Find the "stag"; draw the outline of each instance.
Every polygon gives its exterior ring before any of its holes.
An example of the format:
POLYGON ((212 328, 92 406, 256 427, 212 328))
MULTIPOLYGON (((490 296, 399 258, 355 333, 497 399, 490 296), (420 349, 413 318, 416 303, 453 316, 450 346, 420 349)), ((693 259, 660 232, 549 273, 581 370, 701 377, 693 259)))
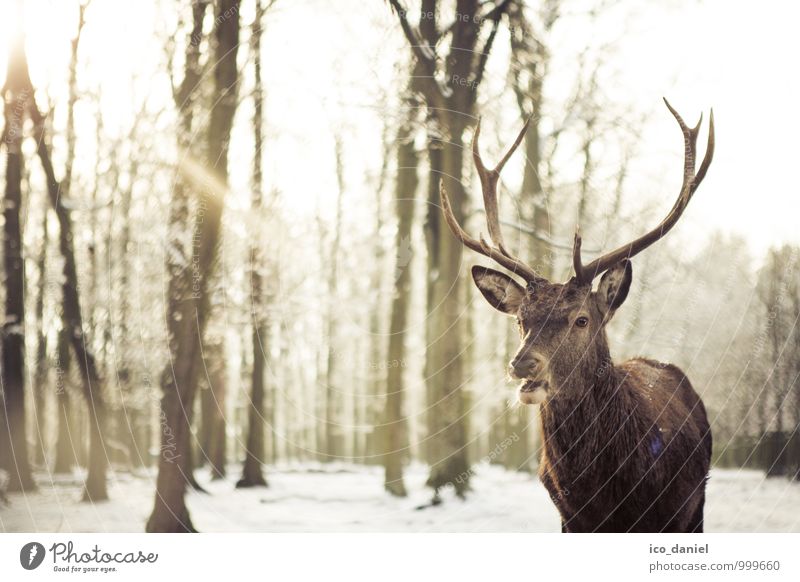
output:
POLYGON ((523 138, 527 124, 495 169, 487 170, 479 152, 480 121, 475 130, 472 145, 473 158, 481 183, 488 233, 492 243, 469 236, 455 218, 446 191, 441 191, 443 214, 452 232, 466 247, 489 258, 524 281, 524 286, 507 274, 480 266, 472 267, 472 279, 487 301, 496 309, 517 319, 522 344, 508 366, 509 375, 520 382, 519 399, 523 404, 540 404, 543 441, 539 476, 561 516, 562 532, 702 532, 705 491, 713 440, 703 402, 683 372, 676 366, 640 357, 616 364, 611 360, 605 327, 628 295, 632 277, 631 258, 665 236, 679 220, 710 166, 714 150, 713 109, 710 118, 707 149, 699 169, 695 171, 696 143, 703 116, 694 128, 688 127, 675 109, 664 100, 681 129, 685 147, 683 179, 678 198, 669 213, 652 231, 584 265, 581 256, 581 237, 576 229, 573 248, 574 275, 565 283, 552 283, 510 252, 503 241, 498 213, 497 186, 501 170, 523 138), (599 276, 600 280, 595 291, 592 282, 599 276))

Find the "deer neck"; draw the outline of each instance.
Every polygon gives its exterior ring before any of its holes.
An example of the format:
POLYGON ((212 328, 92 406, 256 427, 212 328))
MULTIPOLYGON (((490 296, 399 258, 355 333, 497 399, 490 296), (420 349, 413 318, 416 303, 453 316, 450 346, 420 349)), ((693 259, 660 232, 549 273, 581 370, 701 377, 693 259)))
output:
POLYGON ((555 390, 553 395, 542 404, 541 414, 544 448, 549 461, 565 479, 587 478, 587 474, 596 476, 607 467, 616 467, 616 459, 611 458, 621 453, 608 445, 609 438, 620 430, 634 429, 630 422, 634 409, 621 373, 615 366, 607 352, 600 359, 600 366, 590 365, 591 371, 573 375, 555 390))

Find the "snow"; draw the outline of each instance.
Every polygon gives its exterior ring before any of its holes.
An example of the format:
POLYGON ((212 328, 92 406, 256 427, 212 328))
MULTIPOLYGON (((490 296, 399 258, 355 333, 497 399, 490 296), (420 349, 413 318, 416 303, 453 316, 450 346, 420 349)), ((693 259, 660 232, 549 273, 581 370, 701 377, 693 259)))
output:
MULTIPOLYGON (((234 490, 239 467, 232 467, 230 480, 210 482, 206 472, 198 471, 198 479, 211 494, 188 493, 188 503, 194 524, 200 531, 244 532, 558 532, 560 521, 547 493, 535 477, 483 464, 474 469, 473 491, 464 502, 446 491, 442 505, 417 509, 430 501, 430 490, 424 487, 427 471, 423 465, 412 465, 405 474, 410 497, 396 500, 383 492, 381 468, 339 464, 308 463, 271 467, 267 473, 270 486, 266 489, 234 490)), ((89 504, 80 502, 81 474, 51 479, 45 474, 38 475, 41 490, 35 494, 9 493, 10 506, 0 508, 0 532, 141 532, 153 503, 155 474, 151 472, 138 474, 114 473, 108 488, 112 501, 89 504)), ((706 511, 706 532, 800 532, 800 485, 783 479, 765 479, 762 473, 753 471, 713 470, 709 484, 706 511)))

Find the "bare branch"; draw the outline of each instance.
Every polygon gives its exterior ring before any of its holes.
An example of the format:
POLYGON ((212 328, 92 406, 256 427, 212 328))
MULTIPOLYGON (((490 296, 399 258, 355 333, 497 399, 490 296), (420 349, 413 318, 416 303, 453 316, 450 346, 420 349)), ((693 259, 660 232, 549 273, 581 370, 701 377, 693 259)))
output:
POLYGON ((447 97, 446 93, 436 80, 436 58, 432 49, 420 36, 408 20, 408 10, 397 0, 388 0, 394 12, 397 16, 402 30, 415 57, 422 65, 424 72, 427 77, 420 85, 421 89, 429 100, 436 103, 440 102, 442 97, 447 97))

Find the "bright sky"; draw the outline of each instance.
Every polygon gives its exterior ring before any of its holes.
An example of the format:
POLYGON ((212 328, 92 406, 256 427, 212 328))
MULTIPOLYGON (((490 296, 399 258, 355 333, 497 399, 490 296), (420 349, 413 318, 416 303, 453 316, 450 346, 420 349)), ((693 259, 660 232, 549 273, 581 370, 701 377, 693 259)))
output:
MULTIPOLYGON (((714 228, 734 230, 746 236, 754 247, 760 249, 785 241, 800 242, 797 217, 800 189, 794 175, 797 151, 795 137, 800 131, 800 116, 796 105, 800 100, 800 77, 793 74, 800 49, 796 26, 800 13, 800 4, 774 0, 754 3, 720 0, 708 0, 701 2, 686 2, 686 8, 674 10, 667 14, 656 11, 640 15, 644 22, 624 43, 625 78, 620 89, 628 98, 650 103, 663 94, 693 122, 699 112, 713 105, 715 114, 717 146, 713 165, 705 182, 692 202, 692 210, 684 216, 703 230, 714 228)), ((653 160, 653 169, 666 152, 681 159, 680 139, 673 121, 664 109, 658 108, 643 142, 647 160, 653 160)), ((674 192, 680 171, 673 163, 666 175, 671 185, 665 192, 674 192)))
MULTIPOLYGON (((753 3, 713 0, 660 3, 625 2, 593 22, 574 16, 582 3, 566 0, 568 25, 558 28, 551 43, 571 58, 589 39, 614 39, 615 49, 608 59, 615 72, 602 89, 632 111, 649 112, 626 193, 630 200, 663 200, 664 211, 671 205, 680 182, 682 151, 678 129, 659 101, 663 94, 692 122, 713 104, 717 125, 717 149, 714 164, 681 224, 683 234, 720 229, 744 235, 757 252, 785 241, 800 242, 796 216, 800 198, 794 174, 795 136, 800 134, 800 77, 791 73, 800 48, 796 27, 800 14, 799 4, 774 0, 753 3)), ((267 20, 264 53, 266 71, 268 139, 267 148, 268 189, 277 184, 285 194, 287 205, 301 213, 330 200, 334 190, 333 135, 343 135, 347 155, 348 208, 358 208, 373 195, 367 178, 379 167, 383 98, 401 86, 394 65, 404 45, 392 15, 383 0, 280 0, 267 20)), ((131 78, 138 78, 137 92, 167 95, 159 34, 175 25, 163 16, 175 4, 146 0, 94 0, 87 14, 81 80, 82 90, 102 89, 106 117, 124 122, 131 107, 131 78)), ((59 99, 63 97, 70 38, 75 28, 77 0, 26 0, 28 49, 34 83, 59 99)), ((551 86, 567 86, 576 73, 573 60, 555 58, 551 86)), ((17 24, 15 18, 0 19, 0 52, 17 24)), ((500 51, 490 84, 503 82, 505 68, 500 51)), ((245 193, 248 178, 245 164, 232 187, 245 193)), ((516 109, 486 113, 509 118, 501 127, 512 127, 516 109)), ((84 110, 77 122, 95 131, 91 112, 84 110)), ((244 0, 243 19, 248 26, 253 8, 244 0)), ((507 137, 498 135, 488 146, 491 151, 507 137)), ((5 76, 5 55, 0 53, 0 75, 5 76)), ((249 117, 249 104, 244 104, 240 116, 249 117)), ((247 141, 238 146, 246 160, 247 141)), ((185 39, 178 37, 179 52, 185 39)))

